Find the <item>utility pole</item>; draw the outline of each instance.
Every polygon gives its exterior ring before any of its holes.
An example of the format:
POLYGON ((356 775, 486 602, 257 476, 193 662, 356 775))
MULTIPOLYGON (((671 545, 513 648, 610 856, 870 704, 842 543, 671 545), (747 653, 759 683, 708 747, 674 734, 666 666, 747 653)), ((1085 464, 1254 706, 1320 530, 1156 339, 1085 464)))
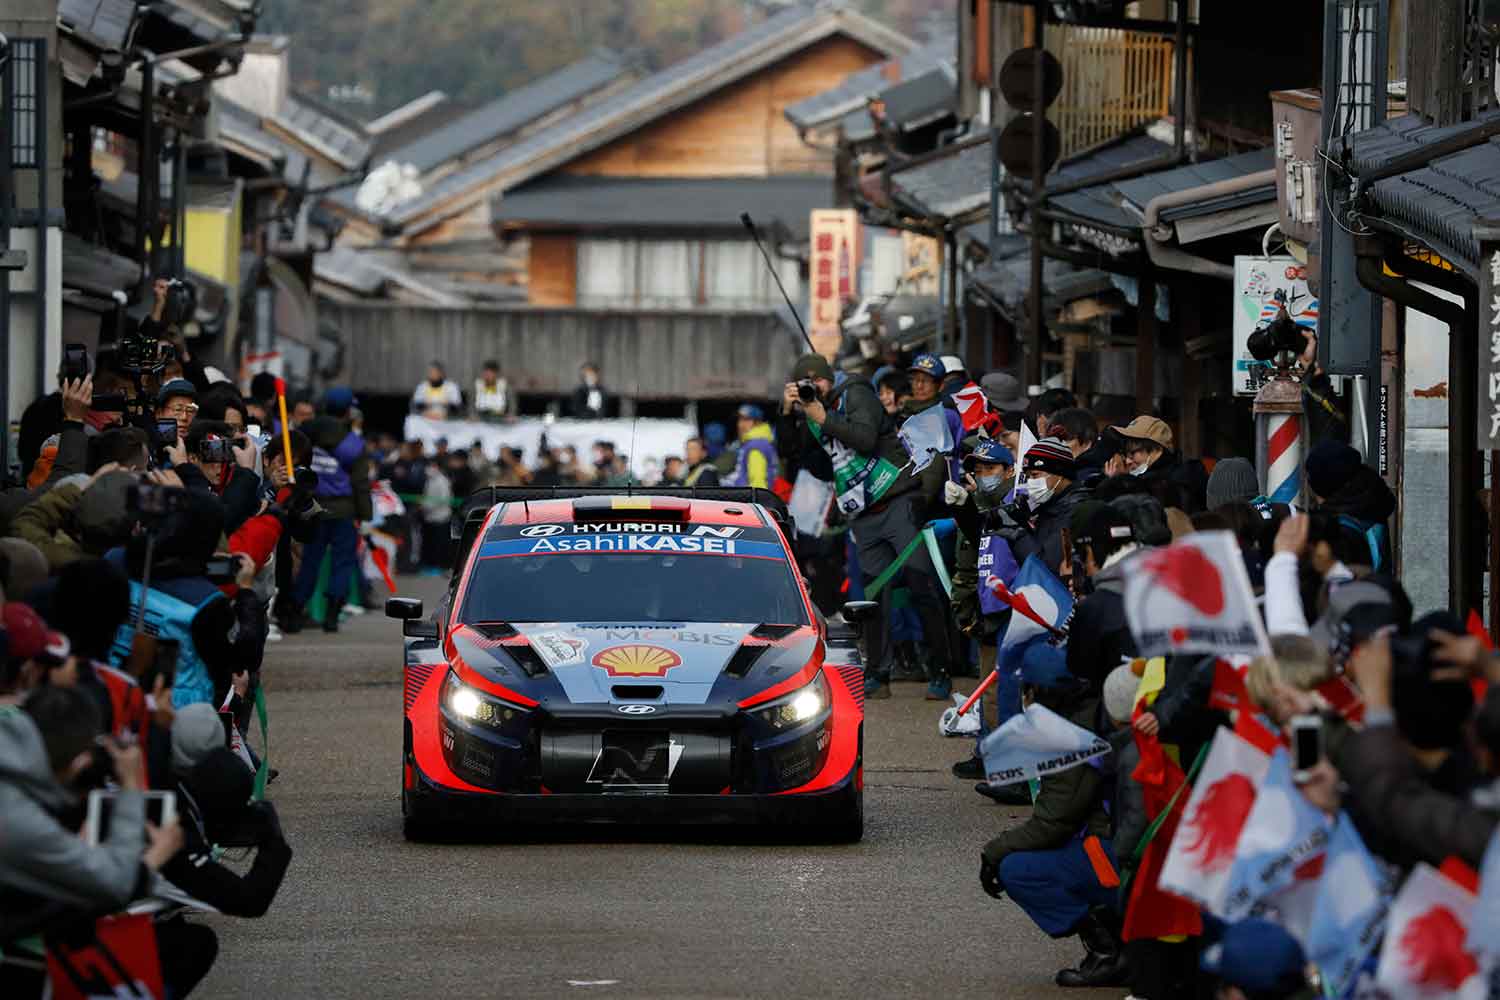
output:
POLYGON ((1048 103, 1046 91, 1044 41, 1048 4, 1043 0, 1037 0, 1034 6, 1033 30, 1031 44, 1037 53, 1033 61, 1032 110, 1035 126, 1032 133, 1030 188, 1031 201, 1029 214, 1031 227, 1030 260, 1030 290, 1028 298, 1028 332, 1025 359, 1025 382, 1028 388, 1042 383, 1042 352, 1044 340, 1043 314, 1043 223, 1041 215, 1045 200, 1044 179, 1048 166, 1045 145, 1045 131, 1042 124, 1048 103))

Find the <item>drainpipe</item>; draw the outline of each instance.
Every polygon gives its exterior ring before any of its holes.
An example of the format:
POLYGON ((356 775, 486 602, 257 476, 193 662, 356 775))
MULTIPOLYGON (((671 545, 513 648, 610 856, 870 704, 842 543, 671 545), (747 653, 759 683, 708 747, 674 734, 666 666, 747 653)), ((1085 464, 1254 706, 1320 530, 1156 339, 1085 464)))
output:
POLYGON ((1159 222, 1159 215, 1165 210, 1183 205, 1235 194, 1276 184, 1275 168, 1202 186, 1160 195, 1148 202, 1142 228, 1147 255, 1157 267, 1193 273, 1233 281, 1234 267, 1210 260, 1167 245, 1173 234, 1172 226, 1159 222))
POLYGON ((1480 607, 1480 578, 1473 556, 1482 551, 1469 512, 1477 500, 1477 387, 1472 376, 1477 367, 1477 340, 1469 331, 1470 314, 1464 307, 1413 286, 1408 278, 1387 274, 1384 265, 1384 245, 1379 237, 1366 235, 1355 237, 1356 277, 1364 287, 1399 304, 1431 316, 1449 328, 1449 446, 1448 551, 1450 606, 1455 608, 1480 607))

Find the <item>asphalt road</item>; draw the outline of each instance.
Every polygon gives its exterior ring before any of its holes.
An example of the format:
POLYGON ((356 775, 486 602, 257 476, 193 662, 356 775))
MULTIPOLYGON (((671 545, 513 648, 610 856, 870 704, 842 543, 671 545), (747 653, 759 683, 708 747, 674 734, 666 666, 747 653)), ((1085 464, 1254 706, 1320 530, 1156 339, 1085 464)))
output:
MULTIPOLYGON (((399 767, 402 701, 398 623, 366 613, 334 637, 311 631, 270 646, 264 671, 271 715, 271 757, 281 774, 270 790, 296 853, 287 880, 267 917, 257 920, 213 919, 221 937, 218 963, 196 996, 265 1000, 281 997, 487 997, 586 994, 610 997, 1078 997, 1051 984, 1053 973, 1082 955, 1076 940, 1048 940, 1010 901, 994 902, 976 884, 978 848, 995 830, 1023 821, 1025 811, 993 806, 947 772, 966 745, 937 736, 935 705, 923 701, 919 684, 897 684, 892 700, 869 703, 866 742, 866 833, 854 846, 792 846, 705 829, 639 831, 591 826, 515 842, 407 845, 399 827, 399 767)), ((434 580, 403 579, 406 592, 430 599, 440 588, 434 580)))

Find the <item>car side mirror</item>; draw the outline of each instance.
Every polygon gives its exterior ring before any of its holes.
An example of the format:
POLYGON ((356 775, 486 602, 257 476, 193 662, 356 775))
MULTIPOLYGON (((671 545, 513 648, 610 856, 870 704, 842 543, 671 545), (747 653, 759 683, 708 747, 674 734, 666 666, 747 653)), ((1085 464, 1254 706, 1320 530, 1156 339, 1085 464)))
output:
POLYGON ((421 620, 423 613, 423 603, 420 599, 393 597, 386 600, 386 616, 404 621, 402 632, 404 637, 423 639, 439 639, 439 626, 434 622, 421 620))
POLYGON ((849 601, 844 604, 842 610, 842 616, 846 622, 858 627, 878 614, 880 605, 874 601, 849 601))

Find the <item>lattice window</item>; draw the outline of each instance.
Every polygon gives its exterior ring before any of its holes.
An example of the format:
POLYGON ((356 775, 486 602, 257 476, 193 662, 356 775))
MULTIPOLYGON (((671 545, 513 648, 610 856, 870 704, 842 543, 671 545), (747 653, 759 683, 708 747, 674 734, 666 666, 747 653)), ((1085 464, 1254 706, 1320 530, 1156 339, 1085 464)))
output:
POLYGON ((17 169, 39 169, 42 143, 42 130, 46 126, 40 115, 43 90, 45 85, 43 39, 11 39, 5 77, 9 114, 7 133, 10 137, 11 166, 17 169))

